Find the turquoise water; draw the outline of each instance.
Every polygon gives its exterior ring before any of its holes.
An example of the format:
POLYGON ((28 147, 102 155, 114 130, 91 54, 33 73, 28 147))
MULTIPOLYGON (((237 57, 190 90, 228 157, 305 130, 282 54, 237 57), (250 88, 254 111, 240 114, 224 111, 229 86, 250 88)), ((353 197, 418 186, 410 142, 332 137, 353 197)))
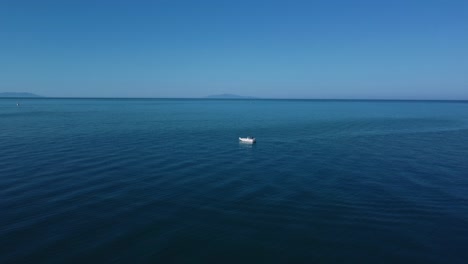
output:
POLYGON ((468 102, 269 100, 86 99, 21 99, 19 108, 15 99, 0 99, 0 263, 287 263, 466 263, 468 239, 468 102), (255 145, 239 144, 238 136, 255 136, 258 141, 255 145))

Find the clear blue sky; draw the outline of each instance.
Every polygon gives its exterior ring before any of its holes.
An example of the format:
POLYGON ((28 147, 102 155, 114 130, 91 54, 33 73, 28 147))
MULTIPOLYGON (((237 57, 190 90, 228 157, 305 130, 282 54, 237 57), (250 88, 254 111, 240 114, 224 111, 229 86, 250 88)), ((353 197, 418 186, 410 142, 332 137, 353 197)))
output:
POLYGON ((367 98, 428 99, 468 99, 468 1, 397 0, 389 1, 368 0, 358 1, 275 1, 235 0, 185 1, 171 0, 137 1, 44 1, 0 0, 0 91, 31 92, 46 96, 83 97, 200 97, 212 94, 231 93, 269 98, 367 98))

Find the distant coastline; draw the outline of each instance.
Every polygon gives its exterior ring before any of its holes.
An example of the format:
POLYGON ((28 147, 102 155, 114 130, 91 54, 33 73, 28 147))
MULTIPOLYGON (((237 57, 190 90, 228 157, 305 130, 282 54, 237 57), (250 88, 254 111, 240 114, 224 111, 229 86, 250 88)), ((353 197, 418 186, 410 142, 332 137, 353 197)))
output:
POLYGON ((42 97, 36 94, 25 92, 0 92, 0 98, 35 98, 42 97))
POLYGON ((260 99, 255 97, 249 96, 244 96, 233 94, 218 94, 216 95, 212 95, 204 97, 204 98, 209 99, 260 99))

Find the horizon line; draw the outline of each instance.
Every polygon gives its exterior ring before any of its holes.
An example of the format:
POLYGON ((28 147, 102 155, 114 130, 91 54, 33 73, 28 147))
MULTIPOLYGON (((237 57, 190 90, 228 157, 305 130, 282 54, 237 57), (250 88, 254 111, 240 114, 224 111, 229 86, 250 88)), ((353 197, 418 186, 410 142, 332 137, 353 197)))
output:
POLYGON ((248 100, 297 100, 336 101, 468 101, 468 99, 413 99, 391 98, 270 98, 266 97, 242 98, 220 98, 198 97, 98 97, 100 96, 94 97, 81 96, 77 97, 48 96, 26 97, 1 97, 0 95, 0 99, 166 99, 199 100, 227 100, 231 101, 248 100))

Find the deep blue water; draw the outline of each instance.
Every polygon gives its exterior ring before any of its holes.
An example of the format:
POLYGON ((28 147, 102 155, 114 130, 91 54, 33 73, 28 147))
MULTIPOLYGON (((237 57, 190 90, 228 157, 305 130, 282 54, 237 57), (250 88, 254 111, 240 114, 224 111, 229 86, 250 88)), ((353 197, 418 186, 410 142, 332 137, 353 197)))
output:
POLYGON ((15 99, 0 99, 0 263, 352 263, 467 263, 468 253, 468 102, 258 100, 22 99, 18 108, 15 99), (254 135, 258 141, 255 145, 240 144, 237 137, 254 135))

